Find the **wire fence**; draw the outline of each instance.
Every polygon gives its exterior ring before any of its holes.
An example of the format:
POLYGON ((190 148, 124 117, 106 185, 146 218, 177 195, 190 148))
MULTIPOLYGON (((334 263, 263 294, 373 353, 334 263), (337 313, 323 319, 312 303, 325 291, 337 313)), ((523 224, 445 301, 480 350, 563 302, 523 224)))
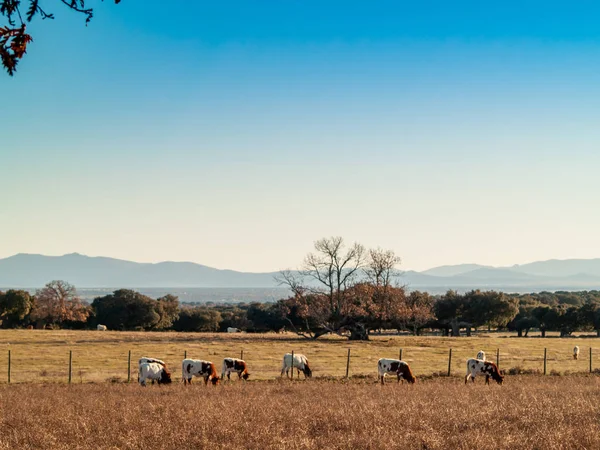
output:
MULTIPOLYGON (((38 351, 35 358, 24 348, 10 349, 0 356, 0 383, 38 383, 137 382, 138 359, 143 356, 160 358, 165 361, 176 382, 181 376, 181 361, 187 358, 209 360, 215 363, 220 374, 222 359, 226 357, 236 357, 246 361, 253 379, 273 379, 281 376, 282 353, 268 354, 262 351, 231 347, 213 351, 209 345, 197 345, 193 348, 169 348, 162 352, 148 351, 141 346, 126 351, 121 347, 110 352, 92 352, 87 349, 60 350, 46 349, 43 353, 38 351)), ((417 376, 464 376, 466 372, 466 360, 476 357, 477 352, 462 348, 449 348, 420 346, 405 348, 386 348, 385 355, 369 353, 368 348, 326 349, 312 346, 305 348, 299 345, 287 352, 307 355, 314 376, 339 378, 362 377, 375 377, 377 373, 377 362, 380 357, 397 358, 406 361, 417 376)), ((561 348, 544 348, 532 353, 529 349, 507 348, 486 349, 486 359, 495 363, 505 375, 535 374, 542 375, 561 375, 596 372, 595 365, 596 350, 591 347, 582 347, 577 358, 573 357, 573 347, 562 346, 561 348)))

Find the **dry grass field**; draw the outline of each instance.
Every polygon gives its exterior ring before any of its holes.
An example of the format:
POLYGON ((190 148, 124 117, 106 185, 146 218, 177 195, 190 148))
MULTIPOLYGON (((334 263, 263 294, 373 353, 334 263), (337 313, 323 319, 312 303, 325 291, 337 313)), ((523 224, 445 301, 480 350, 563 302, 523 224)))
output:
POLYGON ((593 376, 546 377, 536 376, 513 376, 502 386, 479 383, 466 385, 458 378, 425 379, 413 385, 391 383, 381 386, 373 380, 332 381, 322 380, 250 383, 238 382, 215 387, 198 384, 187 387, 179 384, 143 388, 135 384, 24 384, 0 386, 0 449, 47 449, 135 449, 150 448, 173 449, 191 448, 304 449, 475 449, 535 449, 600 448, 600 378, 593 376))
POLYGON ((548 349, 547 373, 584 373, 589 371, 589 348, 593 347, 598 359, 593 368, 600 368, 600 340, 592 338, 518 338, 500 334, 483 334, 469 338, 394 336, 375 336, 368 342, 350 342, 338 336, 309 341, 290 334, 237 334, 215 333, 137 332, 58 331, 36 330, 0 330, 0 384, 7 381, 7 353, 11 349, 12 383, 66 382, 68 374, 69 350, 73 352, 73 383, 105 382, 127 381, 128 351, 132 354, 132 380, 136 379, 137 359, 143 355, 165 359, 178 380, 180 376, 180 364, 186 351, 188 357, 211 360, 220 368, 222 358, 229 356, 239 357, 242 351, 252 373, 251 380, 271 380, 279 376, 282 355, 292 350, 306 354, 317 377, 345 377, 347 350, 351 350, 350 375, 376 377, 376 362, 381 357, 398 357, 399 349, 403 347, 403 359, 409 363, 418 377, 447 372, 449 347, 453 349, 452 375, 464 376, 466 359, 475 356, 478 350, 483 349, 491 360, 495 360, 496 350, 500 350, 500 367, 505 370, 516 368, 532 371, 542 371, 544 348, 548 349), (571 358, 574 344, 581 348, 580 360, 575 361, 571 358))

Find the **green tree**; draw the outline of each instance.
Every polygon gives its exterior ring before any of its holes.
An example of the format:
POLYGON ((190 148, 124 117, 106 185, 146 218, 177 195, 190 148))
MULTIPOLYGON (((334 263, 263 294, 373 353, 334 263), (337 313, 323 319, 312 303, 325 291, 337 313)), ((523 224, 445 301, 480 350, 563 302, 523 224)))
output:
POLYGON ((220 312, 216 309, 212 307, 185 307, 180 310, 178 318, 173 322, 173 328, 176 331, 191 332, 213 332, 218 331, 222 318, 220 312))
POLYGON ((165 330, 170 329, 179 315, 179 302, 178 297, 170 294, 157 299, 155 309, 159 317, 159 321, 154 327, 154 329, 165 330))
POLYGON ((153 299, 133 290, 123 289, 112 292, 112 294, 94 299, 92 305, 97 323, 106 325, 109 329, 122 330, 145 330, 154 328, 159 324, 161 317, 157 312, 158 302, 153 299))
POLYGON ((4 293, 0 292, 0 325, 4 328, 12 328, 16 326, 21 325, 32 309, 33 303, 33 299, 28 292, 21 290, 9 290, 4 293))

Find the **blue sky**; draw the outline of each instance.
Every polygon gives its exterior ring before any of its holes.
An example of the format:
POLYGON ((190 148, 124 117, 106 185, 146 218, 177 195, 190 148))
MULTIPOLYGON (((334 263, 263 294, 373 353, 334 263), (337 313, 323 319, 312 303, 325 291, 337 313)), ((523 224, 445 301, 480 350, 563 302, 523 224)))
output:
POLYGON ((94 19, 86 29, 81 18, 56 5, 56 21, 37 21, 30 28, 35 40, 15 77, 0 76, 2 107, 0 158, 0 258, 20 252, 55 254, 76 252, 142 261, 187 260, 223 268, 258 271, 295 267, 317 238, 333 235, 395 250, 403 259, 403 268, 419 269, 464 262, 505 265, 549 258, 600 257, 599 176, 600 120, 600 5, 588 0, 567 5, 563 2, 312 2, 308 1, 202 2, 124 0, 119 6, 98 2, 94 19))

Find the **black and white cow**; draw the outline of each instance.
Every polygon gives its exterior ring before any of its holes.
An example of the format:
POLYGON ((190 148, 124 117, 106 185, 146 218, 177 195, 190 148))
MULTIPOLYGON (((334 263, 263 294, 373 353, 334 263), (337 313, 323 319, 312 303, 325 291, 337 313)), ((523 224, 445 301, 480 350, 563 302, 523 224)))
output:
POLYGON ((155 381, 159 384, 168 384, 172 382, 170 373, 168 371, 164 366, 158 363, 152 362, 146 362, 139 365, 139 382, 141 386, 146 386, 146 380, 150 380, 153 384, 155 381))
POLYGON ((410 369, 409 365, 405 362, 400 360, 394 359, 382 358, 378 360, 378 373, 381 383, 384 384, 385 376, 389 374, 397 376, 398 383, 402 379, 406 379, 410 383, 415 383, 416 379, 410 369))
POLYGON ((469 377, 474 383, 476 375, 485 375, 485 383, 489 385, 489 379, 490 377, 500 385, 503 383, 503 375, 501 375, 497 365, 490 361, 485 361, 472 358, 467 361, 467 373, 465 377, 465 384, 469 381, 469 377))

